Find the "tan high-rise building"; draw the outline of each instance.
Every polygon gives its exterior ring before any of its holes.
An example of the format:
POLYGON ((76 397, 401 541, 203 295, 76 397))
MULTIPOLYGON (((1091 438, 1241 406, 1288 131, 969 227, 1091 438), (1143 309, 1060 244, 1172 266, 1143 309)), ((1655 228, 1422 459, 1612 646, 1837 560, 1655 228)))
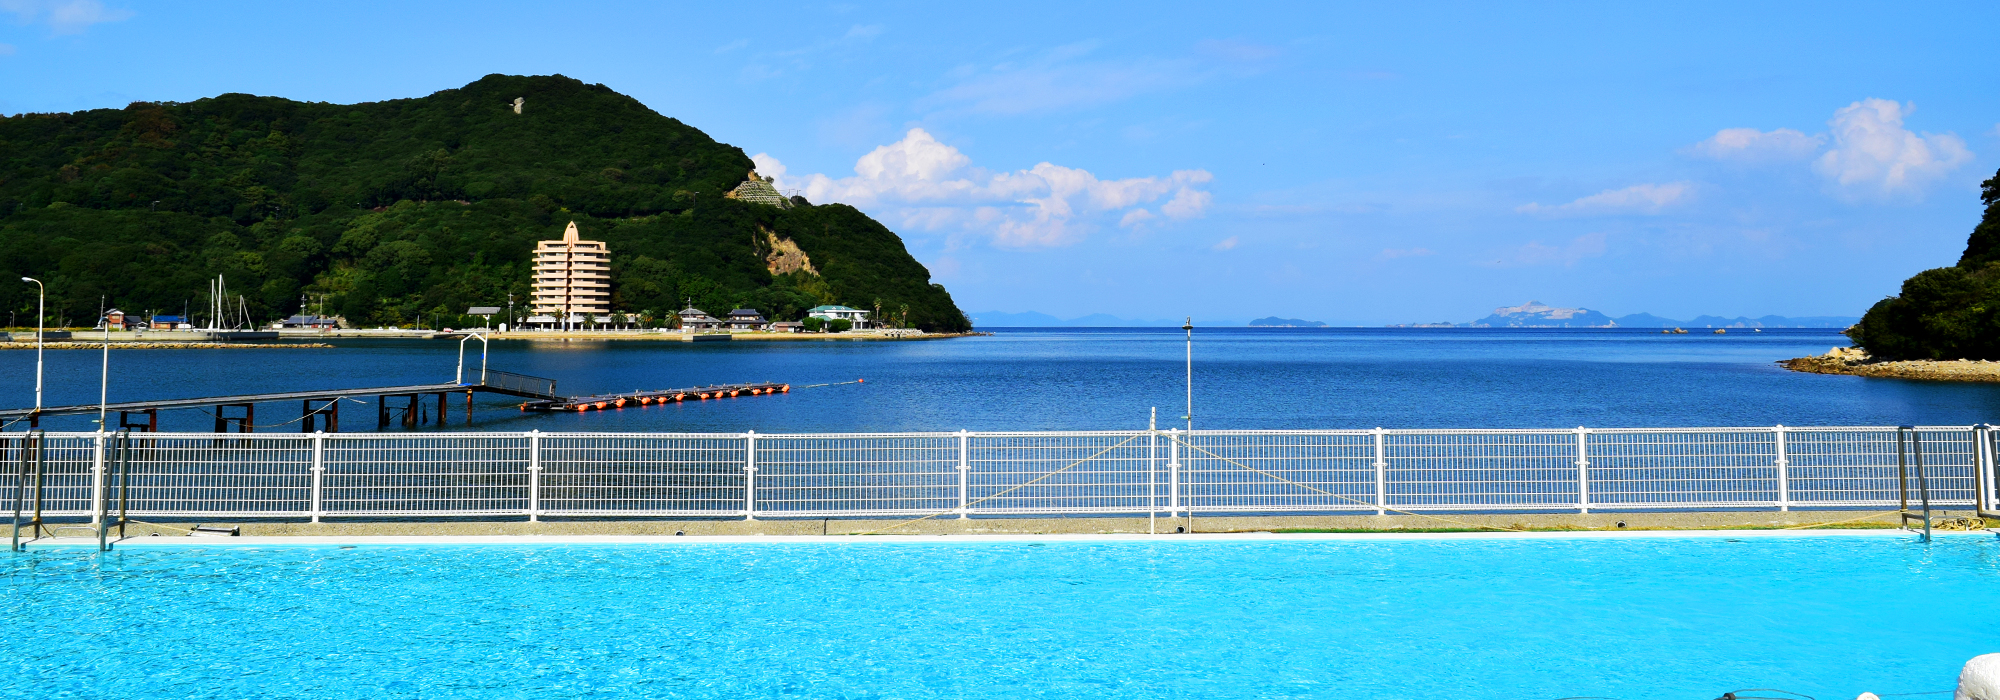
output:
POLYGON ((565 322, 573 315, 605 314, 610 312, 609 270, 609 252, 604 242, 580 240, 576 224, 572 220, 567 227, 561 240, 540 241, 536 250, 533 291, 533 313, 554 316, 559 324, 565 322))

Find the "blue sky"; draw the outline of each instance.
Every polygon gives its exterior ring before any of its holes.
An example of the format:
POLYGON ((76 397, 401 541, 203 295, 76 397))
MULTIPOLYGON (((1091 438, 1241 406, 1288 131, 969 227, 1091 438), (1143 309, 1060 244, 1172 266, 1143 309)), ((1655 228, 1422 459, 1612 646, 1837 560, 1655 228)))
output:
POLYGON ((852 202, 892 227, 966 309, 1238 320, 1267 315, 1354 322, 1465 321, 1529 299, 1620 314, 1857 315, 1915 271, 1954 263, 1979 212, 1977 185, 2000 166, 2000 78, 1988 60, 2000 4, 1577 3, 1187 4, 1156 3, 694 3, 155 3, 120 0, 0 0, 0 113, 65 111, 241 92, 344 103, 419 96, 495 73, 563 74, 612 87, 758 157, 762 170, 817 201, 852 202))

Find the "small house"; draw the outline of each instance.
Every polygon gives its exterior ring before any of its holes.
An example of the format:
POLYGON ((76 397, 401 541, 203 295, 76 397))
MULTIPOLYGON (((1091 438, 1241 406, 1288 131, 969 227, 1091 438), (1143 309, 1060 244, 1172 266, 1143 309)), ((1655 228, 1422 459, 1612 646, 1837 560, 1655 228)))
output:
POLYGON ((771 323, 766 326, 766 330, 783 333, 799 333, 802 329, 802 323, 794 321, 780 321, 771 323))
POLYGON ((106 312, 99 326, 107 330, 122 331, 127 330, 126 314, 121 310, 113 308, 106 312))
POLYGON ((168 330, 189 329, 193 327, 184 316, 174 315, 155 315, 150 319, 149 328, 155 330, 168 330))
POLYGON ((738 308, 731 311, 728 318, 728 327, 733 330, 757 330, 762 328, 766 325, 767 321, 758 310, 738 308))
POLYGON ((722 320, 709 316, 705 311, 690 307, 677 312, 677 316, 680 322, 680 327, 684 330, 708 330, 722 328, 724 324, 722 320))

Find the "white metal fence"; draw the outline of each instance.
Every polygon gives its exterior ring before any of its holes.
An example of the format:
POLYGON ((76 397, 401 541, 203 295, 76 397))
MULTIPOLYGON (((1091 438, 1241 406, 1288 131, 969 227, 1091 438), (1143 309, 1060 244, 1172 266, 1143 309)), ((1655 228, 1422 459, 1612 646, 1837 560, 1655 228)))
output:
POLYGON ((1766 509, 1890 507, 1917 500, 1916 453, 1921 447, 1923 479, 1933 505, 1994 510, 1996 429, 1982 427, 1798 427, 1664 429, 996 432, 865 434, 567 434, 539 433, 316 434, 132 434, 121 459, 117 435, 74 433, 0 434, 0 501, 58 516, 90 515, 98 498, 119 499, 137 516, 243 517, 646 516, 750 518, 1137 514, 1378 513, 1406 511, 1560 511, 1766 509))

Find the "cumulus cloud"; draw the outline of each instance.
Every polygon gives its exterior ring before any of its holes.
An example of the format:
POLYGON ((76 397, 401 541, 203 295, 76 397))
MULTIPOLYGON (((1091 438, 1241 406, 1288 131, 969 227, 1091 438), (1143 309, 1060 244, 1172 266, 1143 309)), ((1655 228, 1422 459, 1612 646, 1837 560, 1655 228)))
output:
POLYGON ((57 34, 78 34, 94 24, 124 20, 135 14, 129 10, 107 8, 98 0, 0 0, 0 9, 14 14, 21 23, 45 23, 57 34))
POLYGON ((1918 194, 1924 185, 1943 177, 1973 157, 1963 140, 1952 134, 1918 134, 1903 128, 1904 118, 1914 111, 1914 107, 1871 97, 1838 110, 1829 122, 1832 146, 1814 162, 1814 170, 1842 195, 1852 197, 1881 197, 1918 194))
POLYGON ((1231 236, 1213 245, 1212 249, 1218 251, 1225 251, 1230 250, 1238 246, 1241 239, 1237 236, 1231 236))
POLYGON ((1793 129, 1781 128, 1766 132, 1751 128, 1729 128, 1718 131, 1715 135, 1692 146, 1689 151, 1697 155, 1718 160, 1759 161, 1799 160, 1812 156, 1826 140, 1825 135, 1808 135, 1793 129))
POLYGON ((1531 203, 1517 207, 1516 211, 1523 213, 1553 215, 1656 214, 1668 207, 1692 199, 1694 187, 1692 183, 1683 181, 1657 184, 1640 184, 1620 189, 1608 190, 1559 205, 1546 205, 1531 203))
POLYGON ((972 166, 970 158, 921 129, 912 129, 897 143, 877 147, 857 160, 852 177, 835 178, 820 174, 793 177, 781 161, 762 152, 752 157, 760 173, 774 178, 779 189, 798 189, 813 202, 840 202, 885 210, 886 217, 925 230, 961 229, 989 235, 996 244, 1013 247, 1058 246, 1078 242, 1100 221, 1117 213, 1120 226, 1135 226, 1157 217, 1143 207, 1166 198, 1157 211, 1171 220, 1201 217, 1213 199, 1201 186, 1214 179, 1206 170, 1181 170, 1164 176, 1103 180, 1084 170, 1044 162, 1025 170, 994 172, 972 166))

